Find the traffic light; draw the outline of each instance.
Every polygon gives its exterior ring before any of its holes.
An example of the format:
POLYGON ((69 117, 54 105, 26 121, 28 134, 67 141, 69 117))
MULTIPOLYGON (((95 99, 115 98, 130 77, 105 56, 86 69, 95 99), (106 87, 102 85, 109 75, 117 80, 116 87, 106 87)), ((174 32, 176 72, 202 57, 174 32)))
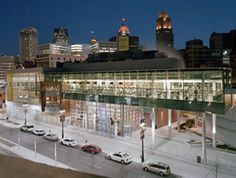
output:
POLYGON ((140 131, 140 139, 143 139, 144 137, 144 130, 142 128, 140 131))

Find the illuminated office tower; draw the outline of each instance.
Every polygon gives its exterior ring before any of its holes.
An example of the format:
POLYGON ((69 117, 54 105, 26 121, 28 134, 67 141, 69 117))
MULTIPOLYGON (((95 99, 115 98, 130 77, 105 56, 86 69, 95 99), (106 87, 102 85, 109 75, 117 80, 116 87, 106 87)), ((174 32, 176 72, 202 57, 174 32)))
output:
POLYGON ((157 50, 162 51, 163 49, 171 47, 172 49, 174 46, 174 37, 172 29, 172 24, 171 19, 168 15, 167 12, 164 12, 162 11, 159 16, 156 23, 156 42, 157 50))
POLYGON ((135 51, 139 49, 139 37, 137 36, 132 36, 130 35, 130 31, 127 25, 126 24, 126 20, 124 17, 122 20, 122 25, 121 25, 117 34, 117 35, 110 38, 109 41, 118 43, 117 44, 117 51, 135 51))

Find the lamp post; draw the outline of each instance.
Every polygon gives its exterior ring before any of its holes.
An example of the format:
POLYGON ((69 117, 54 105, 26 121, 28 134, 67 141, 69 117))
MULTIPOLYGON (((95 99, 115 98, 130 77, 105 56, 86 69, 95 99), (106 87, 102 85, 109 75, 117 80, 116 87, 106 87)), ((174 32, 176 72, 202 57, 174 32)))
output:
POLYGON ((27 111, 28 101, 28 95, 19 95, 19 97, 23 102, 22 107, 25 109, 23 111, 25 115, 24 121, 24 125, 27 125, 27 115, 28 109, 27 111))
POLYGON ((27 111, 28 111, 26 107, 28 106, 28 104, 24 104, 22 105, 24 108, 24 112, 25 116, 24 125, 27 125, 27 119, 26 114, 27 116, 27 111))
POLYGON ((60 117, 60 121, 62 124, 62 138, 64 138, 64 127, 65 115, 64 114, 65 110, 61 110, 60 113, 61 114, 60 117))
POLYGON ((143 164, 144 160, 144 144, 145 130, 145 124, 143 121, 140 125, 141 129, 140 130, 140 138, 142 142, 142 148, 141 161, 143 164))

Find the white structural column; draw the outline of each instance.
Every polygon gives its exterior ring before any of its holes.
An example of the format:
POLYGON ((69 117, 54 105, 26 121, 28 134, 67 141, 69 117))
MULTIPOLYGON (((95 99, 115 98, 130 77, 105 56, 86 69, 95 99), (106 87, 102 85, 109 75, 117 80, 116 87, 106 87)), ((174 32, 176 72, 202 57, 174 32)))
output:
POLYGON ((206 164, 207 162, 207 158, 206 153, 207 155, 206 144, 206 118, 205 113, 202 113, 202 156, 203 164, 206 164))
MULTIPOLYGON (((84 118, 85 120, 85 127, 87 131, 88 129, 88 115, 89 117, 88 112, 88 101, 85 102, 86 105, 85 109, 85 113, 86 113, 84 117, 86 118, 84 118)), ((91 128, 90 127, 90 129, 91 129, 91 128)))
POLYGON ((214 81, 212 87, 213 92, 213 96, 217 95, 216 94, 216 83, 214 81))
POLYGON ((216 146, 216 114, 212 114, 212 145, 214 149, 216 146))
POLYGON ((180 111, 179 110, 175 111, 177 112, 177 129, 179 132, 180 128, 180 111))
POLYGON ((156 119, 155 108, 152 108, 152 114, 151 112, 152 122, 152 151, 156 150, 155 149, 155 135, 156 137, 155 133, 156 119))
POLYGON ((95 107, 96 107, 95 112, 93 116, 93 129, 96 130, 96 126, 97 112, 97 101, 95 107))
POLYGON ((167 92, 167 99, 168 99, 172 98, 170 96, 170 82, 167 81, 167 86, 166 84, 167 92))
POLYGON ((117 121, 115 119, 114 124, 114 135, 117 136, 117 127, 118 129, 117 125, 117 121))
POLYGON ((172 119, 171 109, 168 109, 168 127, 169 135, 171 135, 172 119))

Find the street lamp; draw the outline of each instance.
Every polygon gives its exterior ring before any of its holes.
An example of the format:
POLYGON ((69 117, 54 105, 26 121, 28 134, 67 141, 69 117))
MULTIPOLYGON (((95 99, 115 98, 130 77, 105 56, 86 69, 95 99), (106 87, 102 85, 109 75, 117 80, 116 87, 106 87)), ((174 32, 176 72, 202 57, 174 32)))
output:
POLYGON ((23 101, 22 107, 25 109, 23 111, 25 115, 25 119, 24 124, 27 125, 27 117, 26 117, 28 110, 27 111, 28 101, 28 95, 19 95, 19 98, 24 100, 23 101))
POLYGON ((27 112, 27 108, 28 104, 23 104, 22 106, 24 107, 24 111, 25 117, 24 125, 27 125, 27 120, 26 116, 27 112))
POLYGON ((141 129, 140 130, 140 138, 142 142, 142 148, 141 161, 143 164, 144 160, 144 144, 145 130, 145 124, 143 121, 140 125, 141 129))
POLYGON ((64 128, 65 114, 64 116, 65 110, 60 110, 60 115, 61 113, 60 117, 60 121, 62 124, 62 138, 64 138, 64 128))

